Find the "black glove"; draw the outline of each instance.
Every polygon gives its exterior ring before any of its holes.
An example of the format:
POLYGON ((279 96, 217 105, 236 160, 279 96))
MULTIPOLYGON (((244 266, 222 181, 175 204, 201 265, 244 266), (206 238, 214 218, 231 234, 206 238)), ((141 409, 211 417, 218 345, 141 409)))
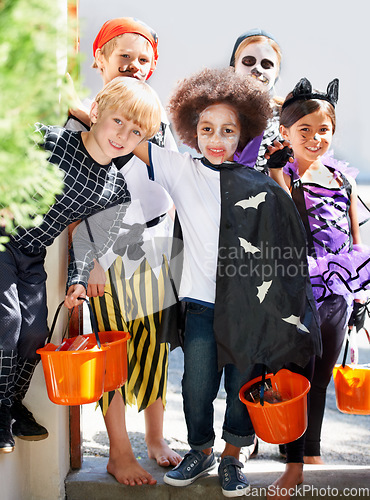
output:
POLYGON ((266 166, 270 169, 283 168, 289 160, 289 158, 293 158, 293 151, 289 146, 285 146, 283 149, 275 151, 275 152, 271 154, 270 158, 267 161, 266 166))
POLYGON ((365 319, 366 312, 370 315, 368 308, 370 301, 365 302, 367 303, 354 302, 353 310, 348 323, 348 326, 351 327, 355 326, 357 331, 361 330, 364 327, 365 319))

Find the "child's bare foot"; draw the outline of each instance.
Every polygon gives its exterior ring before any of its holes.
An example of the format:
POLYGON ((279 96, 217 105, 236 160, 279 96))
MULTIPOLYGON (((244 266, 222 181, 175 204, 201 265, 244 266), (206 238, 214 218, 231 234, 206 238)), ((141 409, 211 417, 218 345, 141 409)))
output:
POLYGON ((131 486, 147 484, 149 485, 153 485, 157 482, 138 462, 132 452, 131 453, 126 451, 126 452, 119 455, 114 458, 110 455, 107 466, 107 470, 119 483, 131 486))
POLYGON ((323 465, 324 465, 324 461, 322 460, 321 456, 304 456, 304 463, 306 464, 323 465))
POLYGON ((155 439, 147 440, 147 444, 148 454, 149 458, 156 460, 157 464, 163 467, 174 466, 181 462, 182 458, 180 455, 171 449, 163 438, 159 439, 155 439))
POLYGON ((291 495, 294 495, 296 486, 302 483, 304 478, 303 475, 303 463, 288 463, 284 472, 273 484, 268 487, 268 491, 266 495, 267 499, 272 499, 276 500, 283 499, 290 499, 291 495))

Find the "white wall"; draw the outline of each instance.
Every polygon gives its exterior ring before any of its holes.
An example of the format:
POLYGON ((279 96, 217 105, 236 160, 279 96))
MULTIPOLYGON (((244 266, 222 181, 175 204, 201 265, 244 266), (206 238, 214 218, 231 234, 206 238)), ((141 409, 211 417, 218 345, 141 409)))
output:
POLYGON ((178 0, 80 0, 81 40, 81 51, 86 55, 83 67, 83 76, 93 95, 101 88, 101 81, 96 71, 90 68, 92 61, 92 42, 102 24, 109 19, 122 16, 136 17, 144 21, 157 31, 159 36, 159 60, 156 71, 149 81, 165 103, 171 90, 179 79, 206 66, 219 67, 228 65, 234 42, 239 35, 250 28, 259 27, 271 32, 279 42, 283 50, 283 63, 281 76, 276 88, 278 95, 285 96, 302 76, 309 78, 315 88, 325 90, 328 82, 337 76, 340 80, 340 95, 337 110, 338 126, 333 145, 338 157, 350 161, 353 166, 361 170, 358 181, 370 181, 367 144, 370 135, 369 106, 368 87, 370 76, 367 0, 322 0, 318 2, 308 2, 294 0, 264 1, 252 0, 188 0, 184 1, 178 0))
MULTIPOLYGON (((25 403, 37 420, 48 429, 49 435, 47 439, 36 442, 29 442, 15 438, 16 445, 14 451, 9 454, 0 454, 0 496, 2 500, 56 500, 64 498, 64 480, 69 468, 69 418, 68 407, 55 405, 48 399, 41 362, 37 367, 28 392, 25 399, 25 403)), ((67 239, 65 231, 48 250, 45 267, 48 275, 47 285, 48 295, 49 325, 52 320, 58 304, 63 300, 65 291, 67 258, 67 239)), ((62 310, 60 320, 57 325, 54 342, 58 343, 66 322, 66 311, 62 310)))

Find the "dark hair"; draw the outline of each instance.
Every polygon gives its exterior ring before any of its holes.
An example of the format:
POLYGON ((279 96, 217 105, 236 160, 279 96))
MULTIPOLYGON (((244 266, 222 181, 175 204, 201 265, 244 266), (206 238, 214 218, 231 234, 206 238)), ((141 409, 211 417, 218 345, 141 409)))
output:
MULTIPOLYGON (((302 100, 304 99, 292 102, 282 109, 280 119, 280 124, 288 128, 305 116, 321 109, 328 115, 331 120, 334 134, 336 127, 336 118, 334 106, 325 100, 317 99, 302 100)), ((285 102, 294 95, 291 93, 286 97, 285 102)))
POLYGON ((175 90, 169 102, 168 109, 178 136, 185 144, 199 151, 197 140, 197 126, 201 112, 211 105, 224 103, 233 106, 238 116, 241 127, 241 134, 238 149, 242 149, 253 138, 261 134, 266 127, 267 121, 271 116, 270 98, 269 94, 260 83, 236 74, 233 68, 224 69, 205 69, 181 81, 175 90))

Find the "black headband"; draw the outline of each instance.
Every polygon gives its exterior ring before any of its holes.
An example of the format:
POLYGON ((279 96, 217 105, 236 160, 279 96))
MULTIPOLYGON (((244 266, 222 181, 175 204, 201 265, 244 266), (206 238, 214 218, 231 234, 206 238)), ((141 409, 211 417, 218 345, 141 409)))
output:
POLYGON ((339 79, 337 78, 331 81, 328 85, 326 94, 312 91, 312 86, 307 78, 302 78, 295 86, 292 93, 292 97, 288 98, 282 105, 282 109, 286 108, 289 105, 298 100, 309 100, 316 99, 325 100, 330 103, 334 108, 338 100, 339 79))

